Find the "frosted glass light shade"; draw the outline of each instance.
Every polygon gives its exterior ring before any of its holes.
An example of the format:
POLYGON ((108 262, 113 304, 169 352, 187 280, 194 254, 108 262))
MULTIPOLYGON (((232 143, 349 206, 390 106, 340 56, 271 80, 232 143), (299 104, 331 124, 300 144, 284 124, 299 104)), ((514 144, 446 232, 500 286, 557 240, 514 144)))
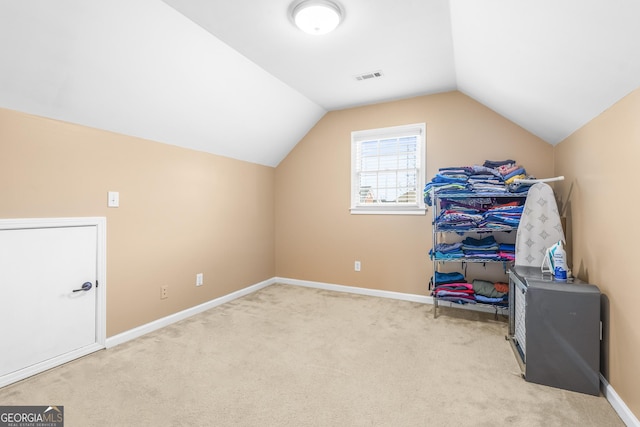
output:
POLYGON ((326 34, 332 31, 339 25, 341 18, 341 10, 336 4, 330 1, 314 0, 307 0, 297 5, 292 12, 295 24, 303 31, 309 34, 316 35, 326 34))

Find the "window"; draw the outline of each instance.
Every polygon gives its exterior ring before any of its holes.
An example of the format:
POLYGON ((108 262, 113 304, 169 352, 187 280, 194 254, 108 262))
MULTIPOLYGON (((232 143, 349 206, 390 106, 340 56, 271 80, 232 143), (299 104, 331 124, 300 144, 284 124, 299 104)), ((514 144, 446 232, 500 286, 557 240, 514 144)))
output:
POLYGON ((425 142, 425 124, 418 124, 352 132, 352 173, 351 214, 425 214, 425 209, 422 191, 424 186, 425 142))

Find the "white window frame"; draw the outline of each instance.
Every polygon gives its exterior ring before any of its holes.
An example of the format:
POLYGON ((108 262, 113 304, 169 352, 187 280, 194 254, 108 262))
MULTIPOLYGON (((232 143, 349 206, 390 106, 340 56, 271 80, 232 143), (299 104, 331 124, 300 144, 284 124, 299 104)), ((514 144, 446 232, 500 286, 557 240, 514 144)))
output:
POLYGON ((352 131, 351 136, 351 206, 350 210, 351 214, 375 214, 408 215, 424 215, 426 211, 423 194, 425 182, 426 162, 426 127, 425 123, 414 124, 358 131, 352 131), (391 138, 407 137, 414 136, 418 138, 416 150, 416 198, 415 203, 404 203, 400 204, 388 203, 361 203, 361 197, 360 179, 361 167, 358 163, 360 148, 363 143, 373 141, 391 138))

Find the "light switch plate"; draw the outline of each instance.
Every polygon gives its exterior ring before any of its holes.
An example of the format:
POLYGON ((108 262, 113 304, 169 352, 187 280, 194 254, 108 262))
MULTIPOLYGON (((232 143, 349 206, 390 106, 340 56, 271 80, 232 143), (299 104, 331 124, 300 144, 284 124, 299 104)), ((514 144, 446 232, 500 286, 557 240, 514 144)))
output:
POLYGON ((108 191, 108 207, 119 207, 119 192, 114 192, 110 191, 109 193, 108 191))

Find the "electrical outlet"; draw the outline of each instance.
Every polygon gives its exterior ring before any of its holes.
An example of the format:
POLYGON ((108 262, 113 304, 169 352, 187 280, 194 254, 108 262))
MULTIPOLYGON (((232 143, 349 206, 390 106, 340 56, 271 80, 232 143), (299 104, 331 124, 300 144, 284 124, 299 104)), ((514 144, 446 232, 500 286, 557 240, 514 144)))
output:
POLYGON ((356 272, 362 271, 361 270, 361 262, 359 261, 355 261, 354 268, 356 272))
POLYGON ((203 284, 203 273, 198 273, 196 276, 196 286, 202 286, 203 284))
POLYGON ((161 299, 165 299, 168 298, 168 287, 167 285, 163 285, 162 287, 161 285, 161 292, 160 297, 161 299))

